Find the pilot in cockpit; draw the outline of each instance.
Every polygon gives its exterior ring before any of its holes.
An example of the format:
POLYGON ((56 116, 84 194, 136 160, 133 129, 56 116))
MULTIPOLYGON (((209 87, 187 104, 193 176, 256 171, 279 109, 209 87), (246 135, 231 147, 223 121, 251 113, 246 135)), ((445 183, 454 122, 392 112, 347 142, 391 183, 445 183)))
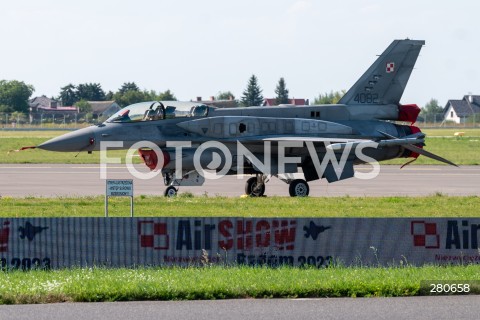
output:
POLYGON ((163 110, 162 105, 158 105, 155 110, 152 116, 151 120, 158 120, 163 119, 163 110))
POLYGON ((153 105, 151 105, 149 109, 146 112, 145 110, 144 116, 142 121, 154 120, 153 119, 155 113, 155 110, 153 110, 153 105))
POLYGON ((142 121, 150 121, 163 119, 163 109, 161 104, 159 105, 154 109, 153 108, 154 104, 153 103, 147 111, 145 111, 142 121))

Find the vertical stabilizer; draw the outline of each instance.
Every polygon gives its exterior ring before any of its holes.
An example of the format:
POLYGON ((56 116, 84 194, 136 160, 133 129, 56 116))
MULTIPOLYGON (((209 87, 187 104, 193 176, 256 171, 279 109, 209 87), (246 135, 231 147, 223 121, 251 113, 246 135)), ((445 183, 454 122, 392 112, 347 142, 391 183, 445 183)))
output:
POLYGON ((422 46, 426 43, 422 40, 410 40, 394 40, 390 45, 378 58, 345 95, 340 99, 339 104, 356 105, 386 105, 390 104, 399 105, 400 100, 408 81, 422 46))

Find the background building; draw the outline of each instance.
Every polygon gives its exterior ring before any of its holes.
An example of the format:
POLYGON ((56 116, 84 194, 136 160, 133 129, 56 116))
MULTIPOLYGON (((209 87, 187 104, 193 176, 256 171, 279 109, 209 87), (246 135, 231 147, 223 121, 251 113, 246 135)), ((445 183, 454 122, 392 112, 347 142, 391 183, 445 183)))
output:
POLYGON ((476 122, 480 120, 480 95, 465 95, 462 100, 448 100, 448 101, 444 109, 443 118, 443 122, 449 121, 454 122, 458 124, 467 122, 470 120, 476 122))

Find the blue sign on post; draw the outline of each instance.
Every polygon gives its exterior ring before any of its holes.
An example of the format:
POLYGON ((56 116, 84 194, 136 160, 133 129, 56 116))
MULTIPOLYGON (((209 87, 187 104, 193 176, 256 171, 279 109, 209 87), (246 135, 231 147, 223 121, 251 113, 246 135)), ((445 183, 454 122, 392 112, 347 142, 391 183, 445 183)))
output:
POLYGON ((108 197, 115 196, 130 197, 130 207, 131 217, 133 217, 133 179, 120 180, 116 180, 111 179, 106 180, 106 184, 105 207, 105 217, 108 217, 108 197))

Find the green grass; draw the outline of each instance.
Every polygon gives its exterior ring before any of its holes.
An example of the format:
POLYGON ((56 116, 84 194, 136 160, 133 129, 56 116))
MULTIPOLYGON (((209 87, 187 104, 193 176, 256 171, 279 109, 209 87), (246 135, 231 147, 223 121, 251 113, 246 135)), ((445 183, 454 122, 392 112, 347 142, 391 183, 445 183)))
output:
MULTIPOLYGON (((164 268, 114 269, 91 268, 48 271, 32 271, 28 272, 14 271, 0 273, 0 303, 6 304, 19 303, 46 303, 71 301, 82 302, 148 300, 180 300, 203 299, 260 298, 345 297, 408 296, 422 294, 420 287, 420 280, 480 280, 480 267, 475 265, 438 267, 433 266, 415 267, 389 267, 383 268, 343 267, 339 266, 323 269, 282 267, 278 268, 250 267, 214 267, 164 268)), ((477 287, 473 287, 473 293, 480 293, 477 287)))
MULTIPOLYGON (((449 160, 459 165, 480 165, 480 137, 473 138, 469 137, 453 138, 441 137, 426 138, 426 145, 424 149, 449 160)), ((442 164, 442 163, 423 156, 420 156, 413 164, 442 164)), ((398 159, 381 162, 381 164, 403 164, 412 158, 407 159, 403 158, 404 159, 398 159)))
POLYGON ((454 137, 455 132, 464 132, 464 137, 480 137, 480 129, 474 128, 476 129, 470 128, 462 128, 458 127, 460 128, 451 128, 445 129, 443 128, 425 129, 420 128, 422 132, 426 133, 426 135, 432 137, 436 136, 449 137, 454 137))
POLYGON ((67 133, 73 131, 71 130, 52 130, 50 131, 46 130, 42 130, 34 131, 36 130, 28 131, 29 130, 21 131, 6 131, 0 130, 0 138, 30 138, 35 137, 37 138, 48 139, 67 133))
MULTIPOLYGON (((212 266, 180 268, 120 268, 116 269, 94 268, 78 268, 46 271, 34 270, 27 272, 16 270, 0 272, 0 304, 25 303, 44 303, 74 301, 82 302, 101 301, 260 298, 349 297, 406 296, 427 294, 420 290, 420 280, 480 280, 480 265, 410 267, 406 262, 404 266, 370 268, 359 266, 344 267, 336 265, 323 269, 284 267, 277 268, 232 266, 212 266)), ((405 197, 368 198, 361 197, 321 198, 299 198, 275 197, 253 198, 194 197, 190 194, 184 194, 176 198, 145 196, 135 197, 135 207, 140 216, 204 217, 208 216, 265 217, 478 217, 480 197, 447 197, 440 194, 428 197, 409 198, 405 197)), ((0 199, 0 217, 102 217, 104 197, 73 198, 14 198, 4 197, 0 199)), ((122 198, 110 198, 110 216, 129 216, 129 200, 122 198)), ((478 287, 473 293, 480 294, 478 287)))
MULTIPOLYGON (((35 146, 49 139, 64 133, 60 131, 0 131, 0 163, 56 163, 79 164, 95 164, 99 163, 99 152, 95 152, 91 155, 84 152, 75 157, 76 153, 71 153, 51 152, 37 149, 33 150, 25 150, 21 152, 14 152, 7 154, 11 150, 16 150, 25 146, 35 146)), ((455 129, 426 129, 425 132, 432 138, 427 138, 425 149, 452 161, 460 165, 480 165, 480 129, 470 129, 462 130, 466 134, 464 137, 454 138, 453 133, 460 130, 455 129)), ((108 151, 108 157, 118 157, 125 159, 126 150, 108 151)), ((441 163, 422 156, 413 164, 441 164, 441 163)), ((385 164, 402 164, 409 160, 406 159, 397 159, 381 163, 385 164)), ((140 161, 136 157, 135 162, 140 161)))
MULTIPOLYGON (((52 152, 39 149, 30 149, 17 152, 10 152, 13 150, 17 150, 23 147, 30 146, 36 146, 55 136, 35 137, 3 137, 0 131, 0 163, 54 163, 77 164, 96 164, 100 163, 100 153, 96 152, 89 154, 85 152, 78 153, 74 152, 52 152)), ((119 157, 122 159, 122 163, 125 163, 126 150, 114 150, 107 152, 107 157, 119 157)), ((140 158, 134 158, 134 163, 138 163, 140 158)))
MULTIPOLYGON (((426 197, 380 197, 376 198, 366 197, 304 198, 278 197, 247 198, 207 197, 194 197, 190 194, 185 194, 175 198, 169 198, 154 196, 144 196, 134 197, 135 216, 191 217, 343 217, 479 217, 480 197, 475 196, 461 197, 450 197, 439 194, 426 197)), ((5 197, 0 198, 0 217, 104 217, 104 196, 96 197, 62 198, 38 198, 34 197, 18 198, 5 197)), ((127 217, 130 213, 129 199, 116 197, 109 199, 109 215, 113 217, 127 217)))

